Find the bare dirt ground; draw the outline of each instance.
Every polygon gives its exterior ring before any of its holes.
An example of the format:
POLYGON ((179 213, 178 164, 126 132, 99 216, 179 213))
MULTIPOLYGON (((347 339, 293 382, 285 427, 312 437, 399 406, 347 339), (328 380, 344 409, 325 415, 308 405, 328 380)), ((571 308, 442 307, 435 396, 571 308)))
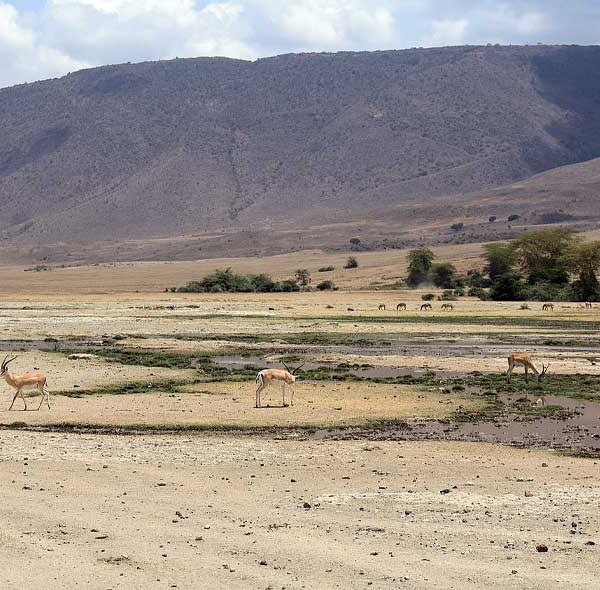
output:
POLYGON ((3 588, 9 590, 59 588, 181 588, 296 588, 529 589, 564 588, 586 590, 600 586, 600 567, 597 554, 600 541, 598 462, 474 443, 314 442, 216 436, 162 436, 122 437, 1 431, 0 456, 2 467, 1 541, 3 557, 0 567, 3 588))
POLYGON ((460 300, 453 312, 418 312, 420 292, 347 292, 280 295, 190 295, 155 293, 117 293, 111 278, 102 283, 100 274, 94 278, 110 295, 84 293, 90 283, 67 282, 64 295, 9 291, 2 302, 1 349, 18 354, 14 370, 46 370, 54 393, 52 410, 7 412, 11 392, 1 381, 0 436, 2 516, 0 576, 2 590, 48 588, 132 589, 143 588, 297 588, 584 589, 599 587, 600 499, 597 459, 567 457, 548 450, 528 450, 476 443, 373 440, 333 440, 335 433, 305 435, 293 427, 309 425, 319 429, 365 428, 369 421, 394 420, 416 424, 420 436, 431 419, 446 420, 460 407, 473 412, 482 401, 457 390, 445 394, 430 385, 301 379, 296 386, 293 407, 281 408, 279 390, 266 390, 264 399, 271 407, 255 411, 253 375, 199 383, 197 370, 123 363, 100 359, 70 361, 62 348, 133 351, 139 354, 226 355, 231 367, 245 350, 263 366, 274 366, 282 354, 292 354, 315 365, 369 363, 369 370, 401 370, 420 375, 427 370, 497 375, 506 370, 506 347, 526 350, 550 362, 555 376, 598 376, 598 309, 587 311, 573 304, 556 305, 554 313, 543 313, 537 303, 522 311, 518 305, 460 300), (61 432, 69 425, 173 427, 178 434, 97 435, 61 432), (267 434, 186 432, 186 428, 272 428, 267 434), (135 393, 115 393, 133 381, 142 387, 135 393), (408 301, 409 312, 395 312, 398 301, 408 301), (164 384, 167 378, 181 383, 171 391, 164 384), (58 432, 36 431, 50 425, 58 432))

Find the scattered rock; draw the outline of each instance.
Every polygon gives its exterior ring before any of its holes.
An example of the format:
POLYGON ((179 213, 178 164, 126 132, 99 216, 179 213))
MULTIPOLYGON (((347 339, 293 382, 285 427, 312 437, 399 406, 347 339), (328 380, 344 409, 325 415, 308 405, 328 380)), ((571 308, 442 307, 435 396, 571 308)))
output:
POLYGON ((537 552, 548 552, 548 547, 544 544, 537 544, 536 547, 537 552))

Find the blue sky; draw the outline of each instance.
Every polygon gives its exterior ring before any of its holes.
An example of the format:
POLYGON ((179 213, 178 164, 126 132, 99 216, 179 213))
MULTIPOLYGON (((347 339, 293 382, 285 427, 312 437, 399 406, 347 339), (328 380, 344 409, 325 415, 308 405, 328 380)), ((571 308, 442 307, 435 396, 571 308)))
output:
POLYGON ((559 43, 600 44, 600 0, 401 0, 0 0, 0 87, 63 75, 70 71, 109 63, 213 55, 250 59, 289 52, 392 49, 451 45, 496 43, 511 44, 559 43))

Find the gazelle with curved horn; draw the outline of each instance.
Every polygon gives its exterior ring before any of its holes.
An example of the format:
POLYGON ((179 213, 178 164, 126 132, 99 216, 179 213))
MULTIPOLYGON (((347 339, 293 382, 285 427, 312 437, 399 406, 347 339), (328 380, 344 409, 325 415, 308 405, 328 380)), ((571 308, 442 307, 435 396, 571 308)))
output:
POLYGON ((4 379, 8 385, 17 390, 9 408, 11 410, 17 397, 20 395, 24 402, 25 410, 27 410, 27 404, 24 396, 22 390, 25 389, 37 388, 42 396, 40 403, 37 410, 39 410, 45 398, 49 409, 50 409, 49 394, 46 384, 47 379, 45 373, 33 372, 29 372, 18 375, 13 374, 8 371, 8 364, 17 358, 16 356, 9 359, 7 354, 0 368, 0 377, 4 379))
MULTIPOLYGON (((263 369, 257 374, 256 381, 257 385, 255 407, 257 408, 261 407, 261 402, 260 395, 263 390, 274 381, 280 381, 282 385, 282 404, 284 408, 288 405, 285 402, 285 391, 286 385, 293 385, 296 379, 295 372, 301 368, 306 363, 303 363, 291 370, 284 361, 281 361, 285 368, 285 370, 281 369, 263 369)), ((290 400, 290 405, 293 405, 293 399, 294 391, 293 388, 290 400)))
POLYGON ((507 381, 510 382, 511 374, 516 364, 517 365, 523 365, 525 372, 525 379, 528 384, 528 370, 531 369, 533 373, 535 373, 537 382, 539 382, 546 373, 549 366, 549 364, 545 365, 542 362, 542 371, 540 372, 535 366, 532 361, 531 356, 523 353, 513 353, 508 356, 508 363, 509 367, 507 373, 507 381))

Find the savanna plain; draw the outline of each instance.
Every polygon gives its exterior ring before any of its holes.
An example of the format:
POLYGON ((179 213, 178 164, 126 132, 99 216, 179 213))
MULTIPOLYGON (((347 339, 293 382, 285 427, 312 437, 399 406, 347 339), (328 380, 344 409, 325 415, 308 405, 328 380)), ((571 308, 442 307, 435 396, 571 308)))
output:
MULTIPOLYGON (((334 278, 341 291, 279 294, 188 294, 163 291, 195 277, 204 263, 145 263, 66 268, 24 273, 20 267, 0 268, 2 350, 17 357, 9 366, 13 373, 36 370, 47 373, 51 407, 37 408, 40 395, 14 401, 9 386, 0 381, 1 588, 167 589, 230 588, 588 589, 600 587, 600 469, 600 308, 586 308, 575 303, 554 303, 554 311, 542 311, 541 306, 459 299, 448 312, 434 299, 431 311, 420 311, 422 292, 388 289, 402 271, 399 252, 363 256, 358 270, 338 271, 334 278), (254 408, 257 371, 284 367, 297 368, 297 382, 287 390, 285 407, 279 387, 265 389, 262 408, 254 408), (514 351, 527 352, 537 366, 550 365, 540 384, 517 368, 510 383, 506 383, 507 355, 514 351)), ((310 252, 259 260, 219 261, 252 272, 257 268, 284 277, 305 266, 315 276, 326 255, 310 252)), ((470 266, 477 255, 461 246, 444 254, 470 266)))

